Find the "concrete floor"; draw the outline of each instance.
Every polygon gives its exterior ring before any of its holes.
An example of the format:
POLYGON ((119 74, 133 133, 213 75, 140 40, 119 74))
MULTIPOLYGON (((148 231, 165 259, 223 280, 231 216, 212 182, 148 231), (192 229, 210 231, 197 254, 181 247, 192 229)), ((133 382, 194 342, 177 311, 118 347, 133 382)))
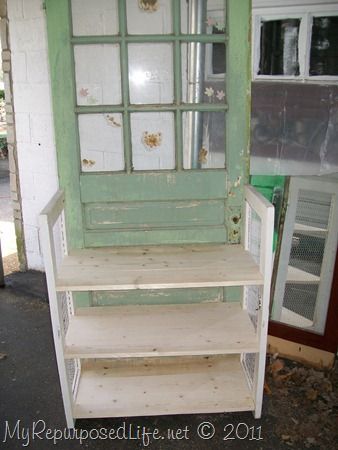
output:
MULTIPOLYGON (((249 449, 258 450, 287 449, 291 448, 275 433, 276 427, 282 423, 273 401, 273 397, 265 395, 262 419, 256 421, 250 413, 165 416, 157 417, 145 417, 93 420, 79 420, 76 424, 78 440, 60 436, 66 429, 54 351, 47 293, 44 274, 37 272, 29 271, 25 273, 12 273, 6 277, 6 287, 0 290, 0 449, 16 450, 26 447, 36 450, 44 450, 53 448, 53 435, 46 433, 49 427, 57 439, 57 448, 66 450, 87 449, 131 449, 144 448, 169 450, 178 449, 221 449, 225 448, 240 450, 249 449), (152 432, 156 427, 163 438, 149 443, 141 438, 136 440, 137 432, 143 427, 152 432), (121 439, 110 440, 98 439, 98 433, 104 434, 106 430, 119 429, 121 439), (202 432, 215 431, 214 437, 208 439, 200 437, 198 430, 202 432), (131 427, 129 437, 124 438, 122 431, 131 427), (246 430, 250 430, 247 438, 243 439, 246 430), (84 438, 81 445, 80 434, 84 438), (90 432, 92 437, 86 438, 90 432)), ((310 446, 312 450, 317 450, 321 447, 310 446)), ((297 450, 308 447, 297 446, 297 450)), ((4 186, 1 192, 7 192, 4 186)))

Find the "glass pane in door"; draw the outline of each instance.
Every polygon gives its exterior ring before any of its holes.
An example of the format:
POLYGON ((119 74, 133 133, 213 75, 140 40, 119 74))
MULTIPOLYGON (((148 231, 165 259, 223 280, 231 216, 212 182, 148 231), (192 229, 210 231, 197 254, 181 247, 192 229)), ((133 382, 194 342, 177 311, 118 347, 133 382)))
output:
POLYGON ((119 31, 118 20, 118 0, 72 0, 71 3, 72 14, 73 34, 75 36, 113 35, 117 35, 119 31))
POLYGON ((167 34, 172 33, 172 13, 171 8, 172 0, 142 0, 138 1, 132 0, 127 0, 127 26, 129 34, 167 34))
POLYGON ((80 145, 81 168, 82 172, 96 172, 119 171, 124 170, 124 157, 122 135, 123 131, 122 118, 122 114, 80 114, 78 118, 80 145))
POLYGON ((171 43, 156 43, 152 44, 131 44, 128 46, 129 62, 129 74, 130 102, 133 104, 145 104, 168 103, 173 103, 173 52, 171 43))
POLYGON ((181 0, 181 27, 182 33, 193 34, 213 33, 213 30, 224 32, 225 28, 226 6, 226 0, 181 0))
POLYGON ((174 113, 163 112, 161 113, 135 113, 131 114, 132 156, 134 170, 149 170, 174 169, 175 165, 175 144, 174 121, 174 113))
POLYGON ((116 44, 105 44, 103 45, 78 45, 74 46, 75 69, 77 105, 100 105, 121 104, 121 84, 120 61, 120 47, 116 44))
POLYGON ((184 159, 183 163, 185 169, 200 169, 225 168, 225 116, 224 112, 206 112, 191 111, 183 113, 183 151, 184 159))

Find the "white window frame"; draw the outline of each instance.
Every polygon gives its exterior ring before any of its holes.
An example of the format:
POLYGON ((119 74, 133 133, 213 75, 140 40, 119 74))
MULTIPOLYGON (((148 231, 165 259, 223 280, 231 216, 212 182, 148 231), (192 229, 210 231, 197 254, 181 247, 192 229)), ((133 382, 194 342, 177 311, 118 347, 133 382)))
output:
POLYGON ((338 80, 338 76, 327 75, 323 76, 314 76, 309 74, 310 64, 310 55, 313 17, 338 16, 338 5, 311 5, 294 7, 290 6, 285 7, 265 8, 260 8, 253 12, 253 16, 252 63, 252 76, 253 80, 264 80, 306 82, 317 82, 336 83, 338 80), (282 20, 284 19, 300 19, 300 24, 298 44, 299 66, 299 75, 295 76, 285 75, 259 75, 260 51, 261 27, 262 21, 269 20, 282 20))
MULTIPOLYGON (((217 74, 213 73, 212 62, 212 56, 213 44, 206 44, 205 61, 205 80, 210 82, 224 80, 225 73, 221 73, 217 74)), ((226 22, 224 15, 224 9, 220 9, 219 5, 215 5, 212 9, 212 6, 208 11, 208 18, 211 18, 217 21, 226 22)), ((212 26, 207 26, 207 34, 212 34, 212 26)), ((211 7, 210 2, 209 0, 208 7, 211 7)), ((224 27, 226 27, 226 23, 224 23, 224 27)))

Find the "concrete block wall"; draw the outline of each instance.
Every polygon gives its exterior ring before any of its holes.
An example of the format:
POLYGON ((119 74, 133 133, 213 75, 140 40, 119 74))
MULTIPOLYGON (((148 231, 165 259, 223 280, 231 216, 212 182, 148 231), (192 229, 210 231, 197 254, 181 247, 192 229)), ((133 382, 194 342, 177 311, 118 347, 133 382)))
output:
MULTIPOLYGON (((38 234, 38 214, 56 190, 58 185, 55 144, 54 140, 50 80, 49 73, 45 13, 42 0, 7 0, 7 7, 9 31, 11 65, 12 73, 12 106, 15 123, 15 130, 17 165, 20 184, 21 197, 15 201, 21 201, 21 205, 27 267, 31 269, 44 270, 38 234)), ((18 196, 15 191, 16 183, 12 187, 14 200, 18 196)))

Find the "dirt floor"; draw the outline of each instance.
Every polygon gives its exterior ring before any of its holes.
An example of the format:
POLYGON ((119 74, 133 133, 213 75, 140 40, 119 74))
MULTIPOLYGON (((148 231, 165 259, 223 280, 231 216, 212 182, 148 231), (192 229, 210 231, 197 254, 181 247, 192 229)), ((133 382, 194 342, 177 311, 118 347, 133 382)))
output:
POLYGON ((63 436, 65 424, 54 353, 45 281, 43 274, 37 272, 13 273, 6 277, 6 289, 0 289, 0 448, 14 450, 26 447, 38 450, 53 448, 53 435, 56 441, 56 449, 127 449, 148 448, 156 450, 191 449, 241 449, 266 450, 287 449, 338 450, 338 370, 326 371, 315 370, 280 358, 276 355, 268 357, 266 384, 262 418, 256 421, 250 413, 165 416, 157 417, 142 417, 96 420, 80 420, 76 422, 77 437, 63 436), (115 439, 103 439, 111 429, 119 432, 115 439), (160 437, 159 441, 146 433, 155 433, 157 429, 160 437), (53 431, 47 436, 48 427, 53 431), (37 434, 33 435, 34 426, 37 434))
POLYGON ((275 435, 289 446, 297 449, 302 448, 338 449, 338 370, 325 371, 309 368, 291 361, 281 359, 270 355, 266 373, 267 414, 277 419, 274 428, 275 435))

